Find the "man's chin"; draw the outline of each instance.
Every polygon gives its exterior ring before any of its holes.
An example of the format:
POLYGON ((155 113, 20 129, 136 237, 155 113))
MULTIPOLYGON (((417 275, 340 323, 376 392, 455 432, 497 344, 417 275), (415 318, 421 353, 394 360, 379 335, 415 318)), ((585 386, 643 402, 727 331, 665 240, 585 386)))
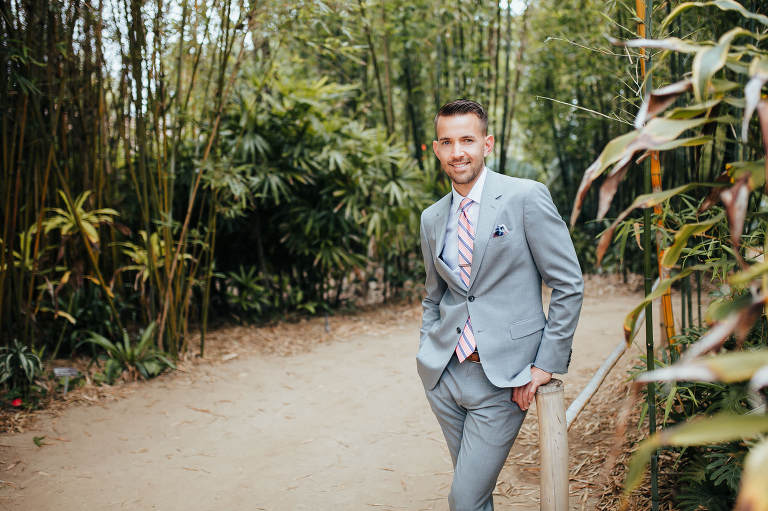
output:
POLYGON ((472 182, 480 175, 482 168, 481 168, 476 171, 472 170, 459 174, 455 172, 447 172, 450 178, 453 183, 461 185, 468 184, 472 182))

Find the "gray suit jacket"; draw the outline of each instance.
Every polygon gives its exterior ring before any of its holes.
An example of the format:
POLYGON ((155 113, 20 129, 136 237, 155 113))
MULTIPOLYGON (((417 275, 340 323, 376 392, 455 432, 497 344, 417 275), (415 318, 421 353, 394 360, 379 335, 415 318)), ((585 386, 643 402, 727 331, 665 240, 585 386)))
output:
POLYGON ((423 310, 417 368, 425 388, 433 389, 453 354, 461 330, 470 315, 482 366, 489 380, 498 387, 513 387, 530 382, 530 364, 552 373, 566 373, 570 362, 571 346, 582 303, 583 279, 567 227, 554 206, 546 186, 535 181, 510 177, 489 171, 483 189, 475 235, 469 290, 441 259, 451 199, 450 193, 425 210, 421 217, 421 243, 426 273, 426 295, 422 302, 423 310), (553 290, 547 318, 543 312, 541 286, 542 279, 553 290), (508 232, 502 236, 493 237, 495 226, 505 224, 508 232))

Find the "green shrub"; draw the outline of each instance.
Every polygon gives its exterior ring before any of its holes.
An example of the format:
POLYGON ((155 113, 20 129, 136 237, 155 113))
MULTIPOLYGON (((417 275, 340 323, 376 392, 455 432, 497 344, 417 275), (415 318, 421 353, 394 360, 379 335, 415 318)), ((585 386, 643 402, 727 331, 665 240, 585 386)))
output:
POLYGON ((91 337, 82 342, 90 343, 104 348, 108 357, 103 374, 106 382, 111 384, 127 370, 129 380, 141 377, 147 379, 158 375, 168 368, 176 369, 174 364, 167 355, 155 347, 153 343, 156 323, 152 322, 140 336, 137 344, 133 344, 127 331, 123 330, 122 342, 113 343, 103 336, 92 332, 91 337))
POLYGON ((28 396, 36 378, 42 374, 42 365, 40 353, 36 353, 33 349, 20 343, 16 338, 10 346, 0 346, 0 385, 7 389, 10 396, 28 396))

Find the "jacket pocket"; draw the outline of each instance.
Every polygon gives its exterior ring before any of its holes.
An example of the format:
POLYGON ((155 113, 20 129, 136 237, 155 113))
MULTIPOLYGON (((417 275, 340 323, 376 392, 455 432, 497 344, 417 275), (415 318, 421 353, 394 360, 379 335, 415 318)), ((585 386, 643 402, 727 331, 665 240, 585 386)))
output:
POLYGON ((546 318, 543 314, 512 323, 509 327, 509 336, 513 339, 520 338, 531 334, 543 329, 546 325, 546 318))
POLYGON ((499 245, 507 243, 513 238, 513 231, 509 231, 504 234, 505 235, 493 237, 495 236, 491 236, 489 240, 489 245, 499 245))

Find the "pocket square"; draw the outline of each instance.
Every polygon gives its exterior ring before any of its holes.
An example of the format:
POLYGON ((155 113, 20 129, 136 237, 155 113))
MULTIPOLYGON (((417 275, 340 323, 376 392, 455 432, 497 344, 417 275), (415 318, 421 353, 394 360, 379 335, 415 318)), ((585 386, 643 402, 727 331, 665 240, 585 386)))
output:
POLYGON ((507 228, 504 224, 500 224, 495 227, 493 234, 494 238, 503 236, 509 232, 507 228))

